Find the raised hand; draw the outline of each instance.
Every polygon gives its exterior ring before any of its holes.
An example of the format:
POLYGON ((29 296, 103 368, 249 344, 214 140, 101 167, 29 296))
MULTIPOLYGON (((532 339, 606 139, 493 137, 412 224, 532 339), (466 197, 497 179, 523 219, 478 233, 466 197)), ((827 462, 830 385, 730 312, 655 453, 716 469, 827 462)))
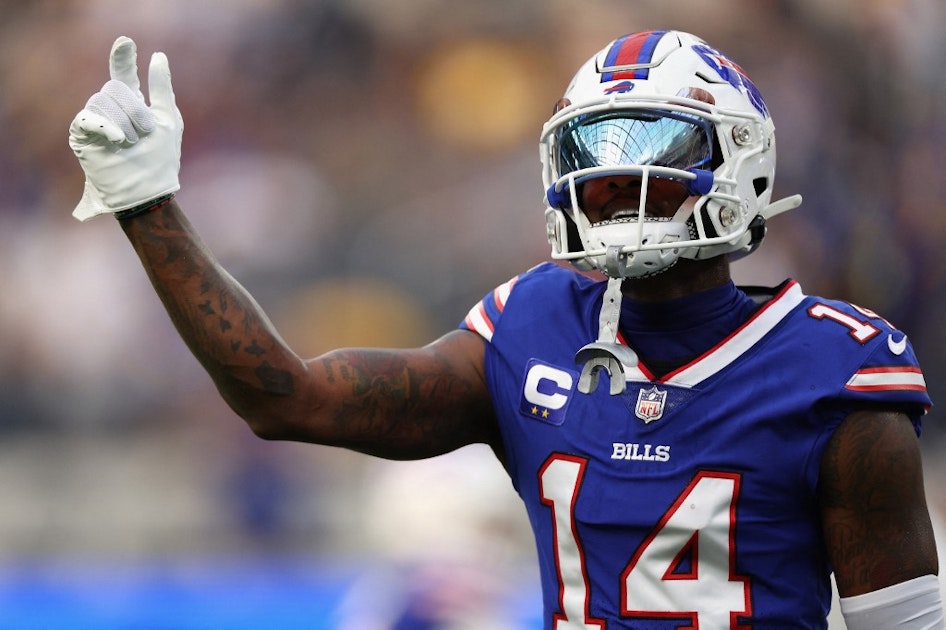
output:
POLYGON ((138 76, 136 43, 129 38, 121 35, 113 44, 109 59, 110 80, 88 100, 87 104, 73 119, 69 132, 69 144, 78 159, 86 177, 83 196, 72 214, 82 222, 100 214, 119 212, 137 207, 179 190, 179 176, 183 120, 176 105, 167 57, 159 51, 152 55, 149 68, 148 85, 150 107, 145 101, 138 76))

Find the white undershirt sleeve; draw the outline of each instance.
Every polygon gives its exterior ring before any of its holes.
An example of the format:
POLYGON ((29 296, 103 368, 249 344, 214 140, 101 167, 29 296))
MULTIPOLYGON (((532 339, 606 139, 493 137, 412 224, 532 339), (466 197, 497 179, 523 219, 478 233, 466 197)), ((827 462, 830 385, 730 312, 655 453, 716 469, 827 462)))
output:
POLYGON ((848 630, 946 630, 942 597, 937 576, 927 575, 864 594, 840 599, 840 608, 848 630))

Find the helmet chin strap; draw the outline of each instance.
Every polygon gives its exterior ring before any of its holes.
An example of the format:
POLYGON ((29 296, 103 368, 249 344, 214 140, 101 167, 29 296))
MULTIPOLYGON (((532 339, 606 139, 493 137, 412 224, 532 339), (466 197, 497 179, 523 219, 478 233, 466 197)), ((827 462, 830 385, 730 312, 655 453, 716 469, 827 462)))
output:
POLYGON ((617 342, 617 338, 622 298, 621 286, 623 281, 620 277, 611 277, 608 281, 599 318, 599 328, 598 339, 594 342, 586 345, 577 352, 575 359, 577 363, 583 365, 577 389, 582 393, 589 394, 597 389, 601 369, 607 370, 610 378, 610 395, 618 395, 624 392, 626 387, 626 378, 623 366, 634 367, 639 362, 636 353, 629 347, 617 342))

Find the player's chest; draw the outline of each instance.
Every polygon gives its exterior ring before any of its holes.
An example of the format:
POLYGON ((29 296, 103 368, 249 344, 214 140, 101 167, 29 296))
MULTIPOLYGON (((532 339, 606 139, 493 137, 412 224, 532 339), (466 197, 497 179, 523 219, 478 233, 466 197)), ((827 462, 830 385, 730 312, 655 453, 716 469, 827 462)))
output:
POLYGON ((601 495, 599 507, 606 507, 609 501, 626 501, 628 488, 640 489, 644 497, 651 492, 666 492, 661 484, 671 484, 677 491, 702 471, 750 472, 768 479, 789 478, 802 468, 819 428, 810 426, 806 399, 776 379, 766 379, 759 368, 731 369, 728 376, 688 388, 662 382, 629 380, 623 393, 611 396, 606 376, 592 393, 582 393, 577 386, 578 371, 534 359, 525 364, 522 385, 504 414, 507 448, 513 451, 521 476, 533 476, 559 457, 582 463, 582 475, 594 480, 603 493, 610 487, 619 488, 615 497, 601 495))

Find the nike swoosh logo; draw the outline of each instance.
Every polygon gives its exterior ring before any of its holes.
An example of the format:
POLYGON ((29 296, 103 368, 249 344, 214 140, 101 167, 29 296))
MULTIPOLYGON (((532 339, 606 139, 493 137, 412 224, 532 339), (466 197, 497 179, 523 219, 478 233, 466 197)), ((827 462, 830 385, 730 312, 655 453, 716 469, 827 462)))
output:
POLYGON ((899 341, 894 341, 893 334, 890 334, 887 341, 888 347, 891 352, 895 355, 899 356, 905 351, 907 342, 907 337, 905 333, 899 341))

